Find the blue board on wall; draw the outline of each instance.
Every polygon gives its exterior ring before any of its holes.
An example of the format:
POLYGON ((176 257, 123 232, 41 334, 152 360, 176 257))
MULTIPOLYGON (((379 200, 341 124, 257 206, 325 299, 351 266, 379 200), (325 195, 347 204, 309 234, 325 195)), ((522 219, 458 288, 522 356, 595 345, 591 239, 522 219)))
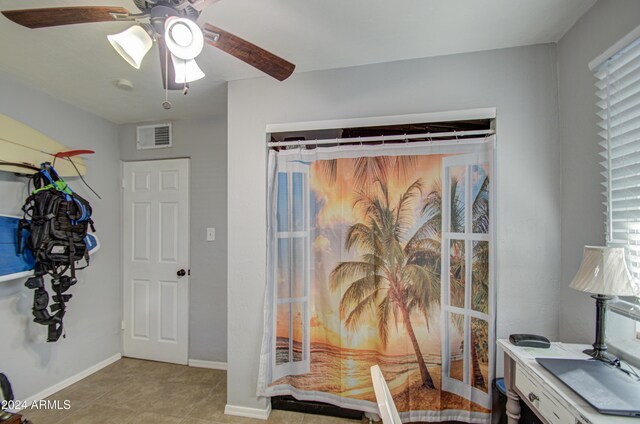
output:
MULTIPOLYGON (((29 249, 25 247, 29 234, 28 230, 23 230, 22 242, 23 246, 22 253, 18 254, 17 243, 17 236, 16 234, 20 217, 12 216, 0 215, 0 282, 31 276, 35 265, 35 260, 29 249)), ((92 233, 88 233, 85 239, 90 255, 94 254, 100 247, 97 237, 92 233)))

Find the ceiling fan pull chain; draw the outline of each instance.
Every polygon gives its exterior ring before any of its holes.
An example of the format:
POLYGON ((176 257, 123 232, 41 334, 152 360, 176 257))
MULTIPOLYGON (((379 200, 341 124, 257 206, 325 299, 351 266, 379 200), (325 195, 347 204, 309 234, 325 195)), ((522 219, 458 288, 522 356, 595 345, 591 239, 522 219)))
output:
MULTIPOLYGON (((184 82, 183 91, 183 95, 187 95, 188 91, 187 76, 186 70, 185 68, 184 77, 184 82)), ((186 69, 187 60, 185 59, 184 59, 184 64, 186 69)))
POLYGON ((169 52, 167 48, 165 51, 165 70, 166 68, 165 77, 165 100, 162 104, 163 108, 167 110, 171 109, 171 104, 168 100, 168 89, 169 85, 168 83, 169 75, 168 58, 169 52))

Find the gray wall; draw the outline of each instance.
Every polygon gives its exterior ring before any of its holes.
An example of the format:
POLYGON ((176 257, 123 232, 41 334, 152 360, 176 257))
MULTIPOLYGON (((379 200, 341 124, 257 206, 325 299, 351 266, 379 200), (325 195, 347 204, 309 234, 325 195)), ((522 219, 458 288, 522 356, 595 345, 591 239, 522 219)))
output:
MULTIPOLYGON (((263 304, 265 280, 265 224, 266 170, 265 125, 275 123, 431 112, 497 106, 498 144, 497 181, 498 208, 497 263, 498 302, 497 335, 502 338, 513 332, 531 332, 557 339, 558 293, 560 270, 560 150, 558 131, 556 45, 540 45, 526 47, 297 74, 282 84, 266 78, 237 81, 229 83, 228 126, 229 199, 228 290, 229 319, 228 326, 228 404, 253 408, 265 408, 267 400, 255 398, 258 362, 263 322, 263 304)), ((501 374, 501 354, 497 370, 501 374)))
POLYGON ((604 245, 604 224, 601 167, 598 163, 603 159, 597 154, 600 150, 596 112, 595 79, 588 67, 588 63, 640 24, 640 3, 636 0, 599 0, 574 26, 560 41, 558 45, 560 129, 562 144, 562 271, 560 283, 560 306, 559 334, 562 341, 592 343, 594 339, 595 305, 592 298, 567 287, 580 266, 583 245, 604 245))
MULTIPOLYGON (((119 267, 120 225, 118 211, 120 207, 117 126, 113 124, 26 86, 0 73, 0 112, 24 123, 40 131, 70 148, 87 148, 95 150, 96 154, 85 160, 88 170, 87 180, 101 196, 100 201, 86 189, 77 177, 67 179, 74 189, 91 202, 102 249, 93 257, 90 268, 79 272, 79 283, 69 291, 73 294, 65 319, 66 339, 61 339, 56 343, 46 343, 46 327, 32 322, 32 291, 23 287, 24 279, 0 283, 0 322, 2 338, 0 345, 0 372, 5 372, 12 381, 16 399, 25 399, 120 352, 121 348, 120 323, 121 312, 119 267)), ((26 179, 16 177, 12 174, 0 172, 0 213, 18 215, 27 193, 26 179)))
POLYGON ((227 302, 227 170, 226 115, 193 120, 182 120, 173 122, 173 149, 136 150, 136 125, 121 126, 119 131, 120 145, 120 158, 125 161, 187 157, 191 158, 191 212, 190 249, 191 253, 190 330, 189 359, 227 362, 227 302), (216 241, 206 242, 206 227, 216 227, 216 241))

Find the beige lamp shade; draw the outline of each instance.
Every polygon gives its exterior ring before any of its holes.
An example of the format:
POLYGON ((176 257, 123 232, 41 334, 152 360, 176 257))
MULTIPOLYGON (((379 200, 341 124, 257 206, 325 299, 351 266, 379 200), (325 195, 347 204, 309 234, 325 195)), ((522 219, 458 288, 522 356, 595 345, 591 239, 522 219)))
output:
POLYGON ((625 262, 625 257, 624 248, 589 246, 585 246, 581 265, 578 271, 570 285, 570 287, 577 290, 594 294, 622 296, 640 296, 640 288, 635 280, 631 276, 625 262))
POLYGON ((147 32, 140 25, 135 25, 120 33, 106 36, 116 51, 132 66, 137 69, 140 68, 142 60, 150 49, 153 43, 153 41, 147 32))

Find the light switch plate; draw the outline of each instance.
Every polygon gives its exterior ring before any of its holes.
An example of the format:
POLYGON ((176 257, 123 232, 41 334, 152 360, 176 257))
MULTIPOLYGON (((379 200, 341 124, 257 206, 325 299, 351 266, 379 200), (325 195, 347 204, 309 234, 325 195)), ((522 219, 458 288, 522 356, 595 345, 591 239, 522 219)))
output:
POLYGON ((215 228, 207 228, 207 241, 215 241, 215 228))

